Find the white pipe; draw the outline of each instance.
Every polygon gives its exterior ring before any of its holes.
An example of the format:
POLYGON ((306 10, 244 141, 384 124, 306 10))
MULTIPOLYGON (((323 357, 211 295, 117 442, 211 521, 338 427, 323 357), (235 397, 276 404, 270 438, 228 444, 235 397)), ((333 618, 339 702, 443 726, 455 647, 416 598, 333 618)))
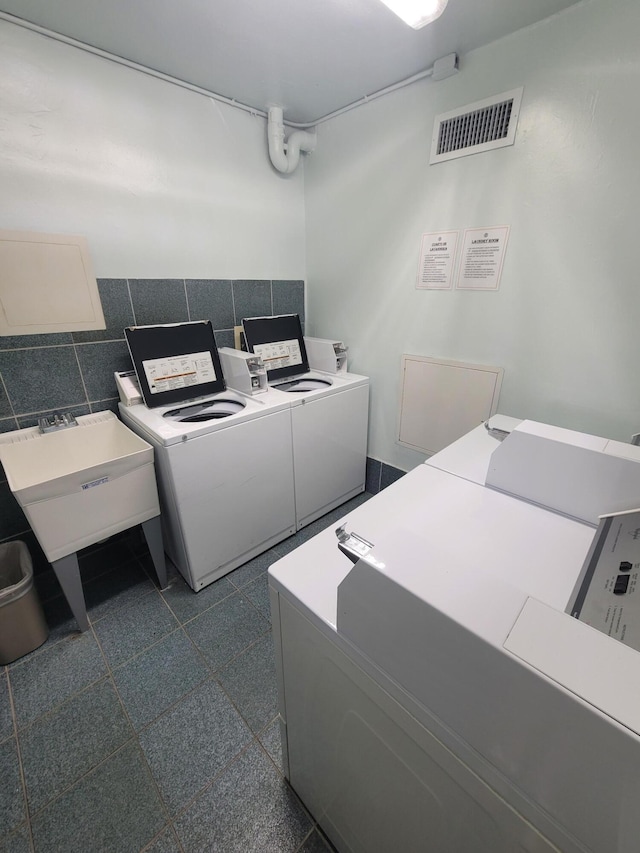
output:
POLYGON ((311 152, 315 149, 317 138, 316 134, 298 130, 291 133, 285 143, 284 133, 283 112, 282 108, 273 106, 268 108, 268 143, 270 159, 275 168, 282 173, 289 174, 295 170, 298 164, 301 151, 311 152))
POLYGON ((195 85, 142 65, 109 52, 56 32, 0 10, 0 19, 91 54, 179 87, 259 117, 267 118, 267 113, 231 98, 223 96, 199 86, 195 85))
MULTIPOLYGON (((238 101, 147 67, 53 31, 0 10, 0 19, 40 34, 92 54, 196 93, 259 117, 267 118, 267 113, 238 101)), ((307 123, 283 122, 290 127, 304 129, 314 127, 319 124, 358 107, 389 93, 409 85, 433 74, 433 67, 423 71, 361 98, 341 108, 307 123)))
POLYGON ((287 125, 294 128, 305 128, 312 127, 336 117, 374 100, 382 96, 405 87, 433 75, 433 66, 409 77, 388 86, 369 95, 364 95, 359 99, 317 119, 309 123, 299 123, 287 121, 287 125))

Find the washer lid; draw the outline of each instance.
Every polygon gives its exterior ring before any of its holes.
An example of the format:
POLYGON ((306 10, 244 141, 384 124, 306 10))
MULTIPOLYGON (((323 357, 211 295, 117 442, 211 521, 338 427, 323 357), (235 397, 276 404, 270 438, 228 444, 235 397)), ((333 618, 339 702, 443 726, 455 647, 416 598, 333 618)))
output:
POLYGON ((183 401, 224 391, 226 387, 211 322, 204 321, 148 326, 128 327, 124 331, 145 404, 151 408, 183 401))
POLYGON ((261 357, 267 370, 267 376, 270 383, 288 377, 302 375, 309 372, 309 365, 299 314, 290 314, 249 318, 244 318, 242 322, 246 344, 249 351, 261 357))
POLYGON ((246 407, 246 403, 232 399, 221 398, 213 400, 205 400, 170 410, 164 413, 163 417, 172 421, 184 423, 193 423, 219 419, 228 417, 242 411, 246 407))
POLYGON ((288 382, 279 383, 276 387, 278 390, 290 393, 300 393, 312 391, 321 390, 331 386, 332 382, 328 380, 316 378, 302 378, 298 379, 294 379, 288 382))

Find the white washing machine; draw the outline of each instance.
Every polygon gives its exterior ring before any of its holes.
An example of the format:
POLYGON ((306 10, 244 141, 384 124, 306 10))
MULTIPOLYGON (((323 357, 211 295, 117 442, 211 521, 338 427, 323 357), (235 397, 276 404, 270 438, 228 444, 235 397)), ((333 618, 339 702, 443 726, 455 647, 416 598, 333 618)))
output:
POLYGON ((285 775, 340 853, 385 853, 393 849, 434 853, 578 853, 637 853, 640 836, 640 540, 640 448, 526 421, 496 418, 491 435, 481 426, 352 512, 337 540, 334 530, 323 531, 269 569, 285 775))
POLYGON ((298 314, 244 319, 243 326, 248 349, 261 357, 266 368, 270 389, 287 399, 291 408, 296 510, 296 529, 301 528, 363 491, 365 486, 369 396, 369 381, 367 377, 340 370, 335 373, 311 370, 298 314))
POLYGON ((126 334, 142 393, 152 404, 120 405, 121 420, 154 447, 166 551, 187 582, 197 591, 295 532, 295 514, 290 409, 287 400, 268 392, 254 398, 226 389, 210 322, 131 328, 126 334))

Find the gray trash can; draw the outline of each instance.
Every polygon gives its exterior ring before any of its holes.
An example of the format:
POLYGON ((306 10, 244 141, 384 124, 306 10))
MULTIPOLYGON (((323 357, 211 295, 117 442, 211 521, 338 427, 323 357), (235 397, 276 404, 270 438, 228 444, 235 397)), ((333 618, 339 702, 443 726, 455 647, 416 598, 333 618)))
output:
POLYGON ((12 541, 0 545, 0 664, 8 664, 32 651, 44 643, 48 636, 48 628, 33 581, 33 567, 30 554, 25 543, 21 541, 12 541))

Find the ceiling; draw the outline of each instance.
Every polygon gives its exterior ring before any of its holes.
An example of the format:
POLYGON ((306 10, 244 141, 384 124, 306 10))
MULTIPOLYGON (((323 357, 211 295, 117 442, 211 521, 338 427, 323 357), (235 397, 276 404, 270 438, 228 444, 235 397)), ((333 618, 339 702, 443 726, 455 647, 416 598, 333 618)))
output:
POLYGON ((286 122, 308 123, 390 85, 429 68, 435 60, 455 51, 463 64, 465 53, 563 10, 578 0, 451 0, 440 19, 419 31, 412 30, 377 0, 106 0, 0 0, 0 11, 263 111, 271 104, 283 106, 286 122))

